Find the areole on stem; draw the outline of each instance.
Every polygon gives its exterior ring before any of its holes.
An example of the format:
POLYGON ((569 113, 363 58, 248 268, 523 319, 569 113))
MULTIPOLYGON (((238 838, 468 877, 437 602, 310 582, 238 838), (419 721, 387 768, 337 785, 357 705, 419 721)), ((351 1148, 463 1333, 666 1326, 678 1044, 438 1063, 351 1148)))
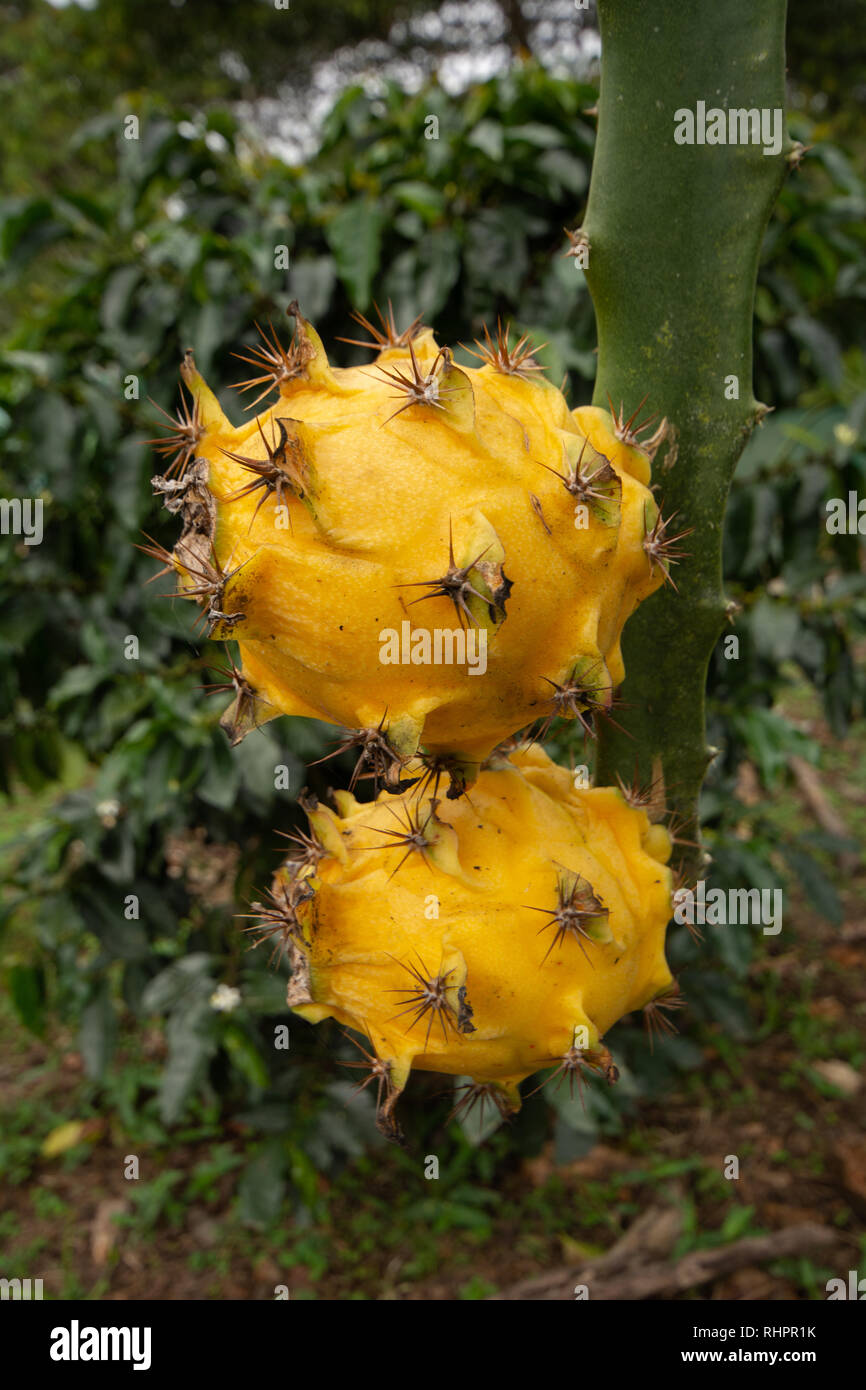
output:
MULTIPOLYGON (((663 777, 667 804, 676 816, 684 841, 697 841, 697 800, 711 756, 705 733, 705 683, 709 658, 727 619, 722 580, 723 519, 732 473, 751 431, 766 411, 752 393, 752 317, 760 245, 773 205, 798 148, 783 131, 785 0, 628 0, 598 0, 602 56, 597 142, 583 235, 589 246, 587 278, 597 317, 599 357, 594 403, 632 411, 641 400, 669 425, 652 467, 656 495, 675 533, 691 528, 676 574, 676 589, 667 584, 635 613, 623 634, 626 677, 616 724, 603 720, 598 739, 597 783, 631 782, 635 774, 647 785, 663 777), (769 146, 760 129, 763 112, 765 133, 775 122, 783 137, 769 146), (680 143, 692 123, 695 143, 680 143)), ((681 844, 684 868, 697 869, 700 850, 681 844)))

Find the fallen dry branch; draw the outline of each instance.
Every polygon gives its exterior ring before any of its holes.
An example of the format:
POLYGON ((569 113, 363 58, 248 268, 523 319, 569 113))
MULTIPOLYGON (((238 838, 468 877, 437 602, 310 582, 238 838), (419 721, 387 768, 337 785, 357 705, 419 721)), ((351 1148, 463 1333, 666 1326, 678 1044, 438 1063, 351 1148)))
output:
MULTIPOLYGON (((843 818, 830 803, 822 786, 819 774, 815 767, 797 755, 788 759, 791 770, 809 808, 821 827, 830 835, 843 840, 851 840, 851 833, 843 818)), ((850 849, 842 849, 836 856, 840 866, 846 874, 853 872, 859 867, 860 857, 858 853, 850 849)))
POLYGON ((835 1232, 814 1223, 805 1223, 763 1236, 749 1237, 729 1245, 691 1252, 672 1264, 659 1257, 669 1253, 680 1231, 679 1217, 669 1209, 655 1209, 639 1219, 611 1251, 583 1266, 563 1266, 543 1275, 524 1280, 493 1297, 498 1300, 574 1300, 576 1286, 586 1285, 591 1299, 611 1301, 633 1301, 681 1294, 742 1268, 764 1264, 790 1256, 815 1256, 830 1248, 838 1238, 835 1232))

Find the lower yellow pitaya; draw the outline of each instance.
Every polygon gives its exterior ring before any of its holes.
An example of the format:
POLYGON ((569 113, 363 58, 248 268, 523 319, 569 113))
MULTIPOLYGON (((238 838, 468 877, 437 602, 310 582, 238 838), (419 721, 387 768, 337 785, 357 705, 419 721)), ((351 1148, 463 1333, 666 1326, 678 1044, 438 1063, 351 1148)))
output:
POLYGON ((538 747, 524 747, 485 765, 469 795, 443 803, 430 776, 400 796, 383 791, 374 803, 359 804, 349 792, 336 792, 336 813, 320 804, 307 804, 311 834, 301 838, 304 853, 277 872, 267 905, 257 904, 256 939, 285 944, 293 968, 287 1002, 312 1023, 330 1017, 367 1037, 371 1080, 378 1081, 380 1129, 397 1138, 394 1107, 412 1069, 472 1077, 469 1096, 491 1097, 504 1113, 520 1108, 519 1082, 547 1066, 578 1075, 585 1068, 616 1076, 602 1037, 622 1015, 671 996, 672 978, 664 957, 664 938, 671 905, 670 838, 617 788, 582 789, 538 747))

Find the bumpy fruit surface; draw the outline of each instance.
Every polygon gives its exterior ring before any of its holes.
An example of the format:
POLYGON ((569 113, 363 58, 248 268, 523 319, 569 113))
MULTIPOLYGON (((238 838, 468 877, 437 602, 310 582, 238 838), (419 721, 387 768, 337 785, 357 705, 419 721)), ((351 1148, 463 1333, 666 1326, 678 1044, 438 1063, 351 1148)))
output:
POLYGON ((307 807, 312 830, 303 857, 279 870, 256 931, 287 946, 293 969, 287 1002, 311 1023, 331 1016, 370 1039, 371 1077, 378 1078, 380 1127, 395 1138, 394 1106, 412 1068, 473 1078, 469 1091, 492 1098, 504 1113, 520 1108, 519 1081, 551 1065, 566 1073, 588 1068, 616 1077, 601 1037, 623 1015, 670 993, 672 981, 663 952, 671 901, 668 834, 614 788, 575 789, 572 777, 534 746, 494 759, 483 768, 470 794, 454 801, 437 801, 433 779, 399 796, 382 791, 376 802, 361 805, 347 792, 336 792, 338 813, 318 804, 307 807))
POLYGON ((202 603, 210 637, 238 643, 242 663, 231 671, 236 698, 224 724, 233 740, 278 713, 315 717, 346 727, 362 749, 374 743, 385 785, 398 789, 404 760, 419 753, 459 770, 458 790, 472 780, 482 759, 516 730, 557 715, 583 720, 607 709, 624 673, 619 643, 623 625, 638 603, 663 583, 664 571, 646 545, 658 517, 645 453, 640 467, 594 424, 590 438, 558 389, 544 379, 525 345, 487 337, 479 368, 457 367, 450 352, 417 325, 398 335, 389 317, 371 341, 378 354, 369 367, 332 369, 317 334, 292 305, 295 327, 290 347, 269 336, 246 359, 262 371, 247 384, 277 402, 239 427, 232 426, 187 354, 181 374, 193 399, 160 447, 180 459, 155 485, 186 525, 171 558, 181 593, 202 603))

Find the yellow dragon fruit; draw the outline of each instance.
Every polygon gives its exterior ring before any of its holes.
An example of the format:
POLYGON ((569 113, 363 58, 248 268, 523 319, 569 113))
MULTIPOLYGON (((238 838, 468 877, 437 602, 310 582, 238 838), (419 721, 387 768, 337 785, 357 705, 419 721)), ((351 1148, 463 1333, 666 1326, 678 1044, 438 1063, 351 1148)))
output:
POLYGON ((525 339, 512 346, 504 330, 478 344, 479 367, 461 367, 418 321, 399 334, 389 310, 380 329, 362 319, 377 355, 370 367, 331 368, 317 333, 292 304, 295 332, 287 348, 272 331, 243 356, 255 372, 241 387, 258 391, 254 407, 276 389, 275 404, 233 427, 187 353, 181 375, 192 398, 156 445, 173 462, 154 486, 185 525, 174 552, 147 548, 177 574, 180 594, 200 602, 208 636, 238 643, 241 663, 227 669, 235 700, 222 721, 233 742, 278 713, 315 717, 344 727, 343 747, 357 746, 360 767, 390 789, 400 789, 407 760, 420 754, 429 769, 449 770, 451 796, 458 796, 493 749, 518 729, 561 715, 591 727, 593 715, 607 711, 624 673, 620 647, 622 627, 638 603, 664 582, 675 554, 650 491, 648 451, 631 447, 587 409, 571 412, 561 392, 544 379, 525 339))
POLYGON ((505 1115, 520 1107, 520 1080, 550 1066, 573 1081, 587 1071, 617 1077, 602 1037, 623 1014, 644 1007, 649 1015, 679 1002, 663 952, 671 899, 670 837, 617 788, 575 788, 573 777, 534 745, 489 760, 468 797, 442 802, 432 771, 401 796, 382 791, 375 803, 359 804, 348 791, 336 792, 337 813, 316 802, 306 805, 312 833, 298 837, 303 852, 277 872, 267 903, 254 903, 256 945, 267 939, 288 952, 293 967, 287 1002, 311 1023, 331 1017, 368 1038, 369 1082, 377 1082, 379 1127, 391 1137, 400 1137, 393 1109, 412 1069, 469 1077, 460 1106, 489 1098, 505 1115))

